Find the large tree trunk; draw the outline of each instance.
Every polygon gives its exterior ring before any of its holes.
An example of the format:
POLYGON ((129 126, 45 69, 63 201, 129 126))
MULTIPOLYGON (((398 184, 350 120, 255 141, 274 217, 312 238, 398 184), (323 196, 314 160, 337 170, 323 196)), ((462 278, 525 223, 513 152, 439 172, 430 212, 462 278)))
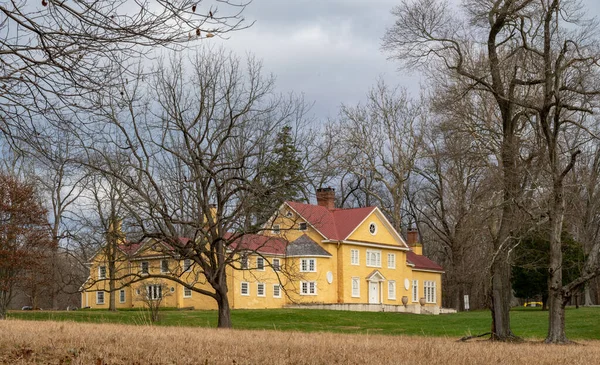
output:
POLYGON ((217 292, 216 299, 218 306, 218 321, 217 328, 231 328, 232 326, 230 308, 226 290, 224 294, 217 292))
POLYGON ((517 146, 515 141, 514 126, 508 106, 503 115, 502 167, 503 179, 503 191, 504 189, 502 216, 498 233, 494 243, 494 253, 491 270, 490 306, 492 317, 492 339, 502 341, 513 341, 519 339, 511 332, 510 321, 510 303, 512 291, 510 279, 511 271, 509 252, 513 245, 512 231, 516 221, 516 200, 519 193, 519 182, 518 169, 516 163, 517 146))

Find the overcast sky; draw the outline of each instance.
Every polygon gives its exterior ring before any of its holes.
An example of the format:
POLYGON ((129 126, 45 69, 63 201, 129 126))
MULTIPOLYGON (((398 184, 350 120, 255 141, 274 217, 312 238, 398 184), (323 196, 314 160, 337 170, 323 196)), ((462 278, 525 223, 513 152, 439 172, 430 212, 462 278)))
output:
MULTIPOLYGON (((246 52, 250 52, 263 61, 265 71, 276 75, 278 91, 304 93, 307 102, 315 102, 312 112, 318 121, 325 121, 327 117, 336 117, 341 103, 354 104, 364 100, 367 90, 375 84, 378 77, 382 77, 391 85, 402 85, 418 95, 420 77, 407 71, 398 71, 398 64, 387 60, 385 55, 380 49, 382 36, 395 20, 389 11, 401 1, 393 0, 253 0, 244 13, 245 19, 257 21, 251 28, 232 34, 230 39, 221 42, 242 56, 246 52)), ((583 0, 589 15, 600 16, 600 0, 583 0)))

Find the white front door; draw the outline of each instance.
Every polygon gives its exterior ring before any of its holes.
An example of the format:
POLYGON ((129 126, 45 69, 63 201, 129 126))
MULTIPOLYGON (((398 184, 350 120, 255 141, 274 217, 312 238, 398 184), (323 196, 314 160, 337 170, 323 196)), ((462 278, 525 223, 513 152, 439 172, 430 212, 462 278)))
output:
POLYGON ((378 304, 379 302, 379 282, 369 282, 369 304, 378 304))

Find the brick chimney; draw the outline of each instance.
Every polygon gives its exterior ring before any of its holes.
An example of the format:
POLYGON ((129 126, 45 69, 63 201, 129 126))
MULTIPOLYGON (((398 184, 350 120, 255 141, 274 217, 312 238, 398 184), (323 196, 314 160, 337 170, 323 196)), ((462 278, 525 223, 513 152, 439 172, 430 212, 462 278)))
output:
POLYGON ((335 189, 330 187, 325 188, 318 188, 316 191, 317 205, 326 207, 329 211, 335 209, 335 189))
POLYGON ((409 228, 407 231, 407 243, 408 245, 414 253, 418 255, 422 255, 422 246, 418 241, 418 232, 417 230, 413 228, 409 228))

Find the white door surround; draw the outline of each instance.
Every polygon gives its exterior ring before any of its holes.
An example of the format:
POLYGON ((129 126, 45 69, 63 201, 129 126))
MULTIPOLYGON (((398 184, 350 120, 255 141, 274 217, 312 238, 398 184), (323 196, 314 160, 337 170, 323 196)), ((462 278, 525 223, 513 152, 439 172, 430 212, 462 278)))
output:
POLYGON ((383 301, 382 295, 381 284, 385 279, 381 273, 377 269, 368 275, 366 279, 368 283, 368 304, 381 304, 383 301))

